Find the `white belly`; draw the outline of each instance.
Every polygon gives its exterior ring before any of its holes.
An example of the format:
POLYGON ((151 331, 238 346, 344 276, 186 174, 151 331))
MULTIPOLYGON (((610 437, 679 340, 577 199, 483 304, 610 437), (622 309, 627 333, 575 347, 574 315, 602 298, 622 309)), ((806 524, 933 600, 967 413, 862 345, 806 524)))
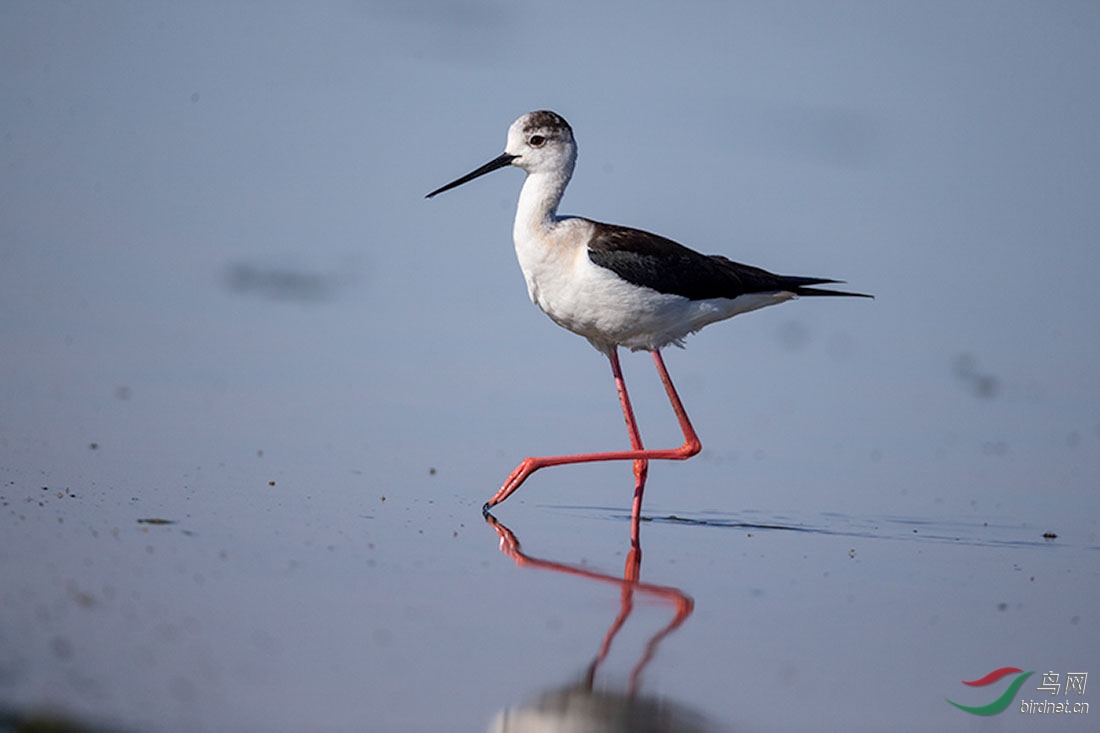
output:
MULTIPOLYGON (((544 236, 537 242, 516 240, 516 250, 532 301, 559 325, 588 339, 596 348, 606 352, 617 346, 638 350, 655 350, 670 344, 682 345, 683 338, 711 323, 745 312, 793 298, 791 293, 766 293, 747 295, 733 299, 719 298, 693 301, 681 296, 662 293, 626 282, 612 271, 592 263, 584 246, 547 246, 544 236)), ((584 220, 572 219, 560 222, 550 240, 576 241, 587 234, 584 220)))

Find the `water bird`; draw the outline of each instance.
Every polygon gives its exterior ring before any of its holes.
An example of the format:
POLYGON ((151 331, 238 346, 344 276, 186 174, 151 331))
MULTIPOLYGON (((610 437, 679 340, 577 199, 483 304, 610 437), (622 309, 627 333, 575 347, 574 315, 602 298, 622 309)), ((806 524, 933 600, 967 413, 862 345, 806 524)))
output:
POLYGON ((701 444, 669 376, 660 350, 669 345, 682 346, 685 337, 712 323, 801 296, 873 297, 865 294, 814 287, 844 282, 826 278, 779 275, 717 255, 704 255, 667 238, 641 230, 556 213, 577 160, 577 146, 571 125, 556 112, 541 110, 522 115, 509 128, 504 152, 475 170, 427 194, 431 198, 501 168, 514 165, 527 173, 518 200, 513 230, 514 247, 532 301, 557 324, 585 338, 609 359, 631 444, 630 450, 525 458, 483 507, 485 513, 511 495, 536 470, 549 466, 598 461, 633 460, 636 479, 633 511, 638 514, 649 460, 684 460, 700 452, 701 444), (619 347, 650 352, 685 439, 679 448, 652 450, 643 446, 617 355, 619 347))

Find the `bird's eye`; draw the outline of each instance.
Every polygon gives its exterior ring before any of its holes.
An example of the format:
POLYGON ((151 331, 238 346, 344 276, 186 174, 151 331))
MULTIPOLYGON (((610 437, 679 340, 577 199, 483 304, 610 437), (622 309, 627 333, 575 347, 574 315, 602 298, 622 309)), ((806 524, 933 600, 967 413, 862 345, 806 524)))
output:
POLYGON ((529 139, 529 144, 533 147, 541 147, 545 142, 546 138, 541 135, 532 135, 529 139))

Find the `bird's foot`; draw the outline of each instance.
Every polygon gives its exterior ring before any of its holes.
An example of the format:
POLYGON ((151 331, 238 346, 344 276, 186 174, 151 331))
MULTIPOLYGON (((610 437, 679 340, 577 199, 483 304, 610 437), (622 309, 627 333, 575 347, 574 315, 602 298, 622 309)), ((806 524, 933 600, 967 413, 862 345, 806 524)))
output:
POLYGON ((537 458, 529 457, 523 460, 511 473, 498 491, 483 507, 483 514, 487 514, 490 509, 499 504, 520 487, 527 478, 531 474, 543 465, 537 458))

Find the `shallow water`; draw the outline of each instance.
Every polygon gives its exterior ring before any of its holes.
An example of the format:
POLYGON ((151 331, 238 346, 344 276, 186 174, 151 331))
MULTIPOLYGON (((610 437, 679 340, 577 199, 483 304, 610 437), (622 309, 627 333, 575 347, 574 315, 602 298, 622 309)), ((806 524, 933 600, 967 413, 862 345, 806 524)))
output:
MULTIPOLYGON (((633 6, 629 17, 580 4, 555 6, 578 40, 567 45, 535 5, 427 4, 336 9, 15 4, 0 9, 7 111, 0 132, 0 729, 49 715, 111 730, 522 730, 536 722, 635 731, 643 721, 679 730, 1091 730, 1095 714, 1020 714, 1031 701, 1095 702, 1095 688, 1064 688, 1069 675, 1100 669, 1100 344, 1092 282, 1099 271, 1094 79, 1100 16, 1093 8, 938 8, 855 5, 859 12, 826 14, 815 7, 633 6), (698 248, 784 272, 843 277, 875 302, 795 302, 712 326, 665 356, 705 450, 687 463, 652 463, 636 545, 632 544, 630 467, 621 463, 540 470, 487 520, 479 508, 523 456, 621 448, 627 441, 606 360, 530 305, 509 244, 518 173, 503 172, 425 203, 423 194, 497 154, 510 120, 535 107, 555 107, 576 127, 581 155, 566 210, 652 229, 698 248), (986 718, 956 709, 990 704, 1014 681, 964 685, 1006 665, 1031 673, 1003 712, 986 718), (558 55, 553 75, 524 53, 530 44, 558 55), (1058 696, 1039 688, 1057 672, 1058 696)), ((675 445, 681 437, 647 357, 622 357, 646 445, 675 445)))

